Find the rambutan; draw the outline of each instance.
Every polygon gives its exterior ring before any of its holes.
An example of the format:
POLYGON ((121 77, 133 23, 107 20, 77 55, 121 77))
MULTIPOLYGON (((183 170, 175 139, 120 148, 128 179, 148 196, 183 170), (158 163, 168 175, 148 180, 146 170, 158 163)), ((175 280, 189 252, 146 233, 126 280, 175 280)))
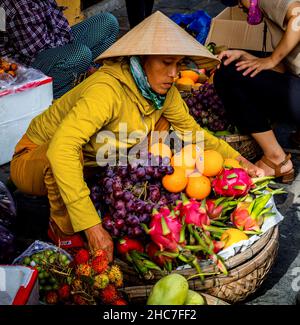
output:
POLYGON ((87 303, 85 299, 80 296, 80 295, 77 294, 73 296, 73 302, 78 305, 87 305, 87 303))
POLYGON ((106 255, 101 255, 103 256, 98 256, 94 258, 93 259, 91 263, 92 268, 96 274, 102 273, 103 272, 107 270, 108 266, 108 260, 106 255))
POLYGON ((72 283, 72 289, 76 291, 78 291, 82 290, 82 281, 79 279, 75 279, 72 283))
MULTIPOLYGON (((123 283, 123 275, 121 271, 119 266, 117 265, 113 265, 110 269, 108 275, 110 282, 113 283, 117 284, 123 283)), ((116 285, 118 288, 119 286, 118 284, 118 286, 116 285)))
POLYGON ((106 304, 110 304, 111 303, 118 298, 119 298, 118 293, 115 286, 111 284, 109 284, 102 290, 101 291, 101 297, 102 301, 106 304))
POLYGON ((128 305, 128 304, 126 300, 122 298, 118 298, 111 303, 113 305, 128 305))
POLYGON ((99 274, 94 277, 94 287, 97 289, 104 289, 109 283, 109 277, 105 274, 99 274))
POLYGON ((103 258, 109 259, 108 258, 107 253, 103 250, 101 249, 100 249, 93 251, 92 256, 94 258, 95 258, 99 256, 103 258))
POLYGON ((65 300, 69 298, 70 294, 70 286, 67 284, 63 284, 63 286, 62 284, 58 290, 58 295, 61 300, 65 300))
POLYGON ((57 304, 58 302, 58 295, 56 291, 48 291, 45 298, 47 304, 57 304))
POLYGON ((89 257, 89 252, 85 249, 80 249, 76 254, 74 258, 75 262, 75 264, 79 265, 80 264, 84 264, 88 262, 90 255, 89 257))
POLYGON ((76 274, 79 276, 87 276, 87 277, 91 275, 91 266, 87 264, 79 264, 76 269, 76 274))

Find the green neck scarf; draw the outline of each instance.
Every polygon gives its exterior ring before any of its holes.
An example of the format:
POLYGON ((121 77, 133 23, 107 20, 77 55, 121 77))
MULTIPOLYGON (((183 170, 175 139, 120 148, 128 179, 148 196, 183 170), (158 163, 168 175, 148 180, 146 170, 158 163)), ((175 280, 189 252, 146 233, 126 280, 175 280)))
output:
POLYGON ((130 57, 130 68, 131 72, 136 84, 144 97, 152 102, 155 108, 159 110, 163 107, 166 96, 160 95, 156 93, 152 90, 150 85, 147 79, 147 77, 142 67, 139 57, 135 56, 131 56, 133 57, 130 57))

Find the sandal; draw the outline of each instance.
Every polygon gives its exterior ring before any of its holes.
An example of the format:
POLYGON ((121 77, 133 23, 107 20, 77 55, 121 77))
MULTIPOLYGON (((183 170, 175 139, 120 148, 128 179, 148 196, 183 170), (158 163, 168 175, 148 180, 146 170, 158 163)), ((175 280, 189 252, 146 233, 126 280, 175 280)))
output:
POLYGON ((282 173, 281 172, 281 167, 283 167, 291 158, 291 153, 287 154, 285 158, 281 163, 277 164, 276 164, 264 156, 261 159, 261 161, 271 168, 275 170, 275 178, 282 178, 282 183, 286 183, 285 184, 294 182, 295 177, 295 173, 293 167, 290 171, 282 173))

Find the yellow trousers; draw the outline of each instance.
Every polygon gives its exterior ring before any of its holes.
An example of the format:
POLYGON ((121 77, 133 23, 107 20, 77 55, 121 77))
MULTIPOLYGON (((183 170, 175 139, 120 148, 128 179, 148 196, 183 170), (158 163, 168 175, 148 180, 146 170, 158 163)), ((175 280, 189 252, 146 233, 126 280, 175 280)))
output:
MULTIPOLYGON (((46 155, 49 143, 45 143, 41 145, 37 145, 30 140, 26 134, 25 134, 18 143, 15 148, 15 152, 10 165, 10 175, 12 180, 18 189, 23 192, 30 195, 43 196, 47 195, 49 200, 50 210, 50 217, 64 234, 70 235, 74 233, 74 232, 67 209, 61 197, 59 189, 57 185, 49 162, 46 155)), ((157 131, 164 131, 169 129, 169 122, 163 117, 161 117, 156 124, 155 129, 157 131)), ((80 158, 83 166, 83 154, 80 158)))

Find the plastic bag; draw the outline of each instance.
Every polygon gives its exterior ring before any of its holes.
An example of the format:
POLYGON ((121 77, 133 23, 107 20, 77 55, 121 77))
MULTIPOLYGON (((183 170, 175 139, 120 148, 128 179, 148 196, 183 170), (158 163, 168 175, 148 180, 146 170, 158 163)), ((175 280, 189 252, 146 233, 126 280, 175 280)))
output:
POLYGON ((33 68, 27 67, 17 62, 10 58, 4 57, 0 59, 0 97, 2 93, 6 95, 8 93, 14 93, 21 88, 22 90, 25 85, 30 84, 30 88, 32 86, 31 82, 36 82, 37 80, 45 78, 45 74, 38 70, 33 68), (9 73, 13 73, 14 71, 14 75, 9 73))
POLYGON ((28 257, 36 253, 38 253, 47 250, 51 250, 57 253, 63 254, 67 256, 70 261, 74 260, 73 259, 71 255, 69 253, 62 249, 52 244, 45 242, 37 240, 31 244, 23 253, 16 258, 14 260, 12 264, 21 264, 24 258, 28 256, 28 257))
POLYGON ((0 264, 9 264, 14 256, 16 247, 15 244, 15 238, 13 234, 5 227, 1 225, 0 226, 0 264))
POLYGON ((211 22, 211 18, 205 11, 201 10, 200 10, 190 14, 175 14, 170 17, 173 21, 182 27, 188 32, 194 36, 201 44, 204 44, 209 32, 211 22))
POLYGON ((15 225, 16 221, 16 208, 15 203, 9 191, 3 182, 0 181, 0 225, 5 226, 3 227, 11 228, 15 225))

